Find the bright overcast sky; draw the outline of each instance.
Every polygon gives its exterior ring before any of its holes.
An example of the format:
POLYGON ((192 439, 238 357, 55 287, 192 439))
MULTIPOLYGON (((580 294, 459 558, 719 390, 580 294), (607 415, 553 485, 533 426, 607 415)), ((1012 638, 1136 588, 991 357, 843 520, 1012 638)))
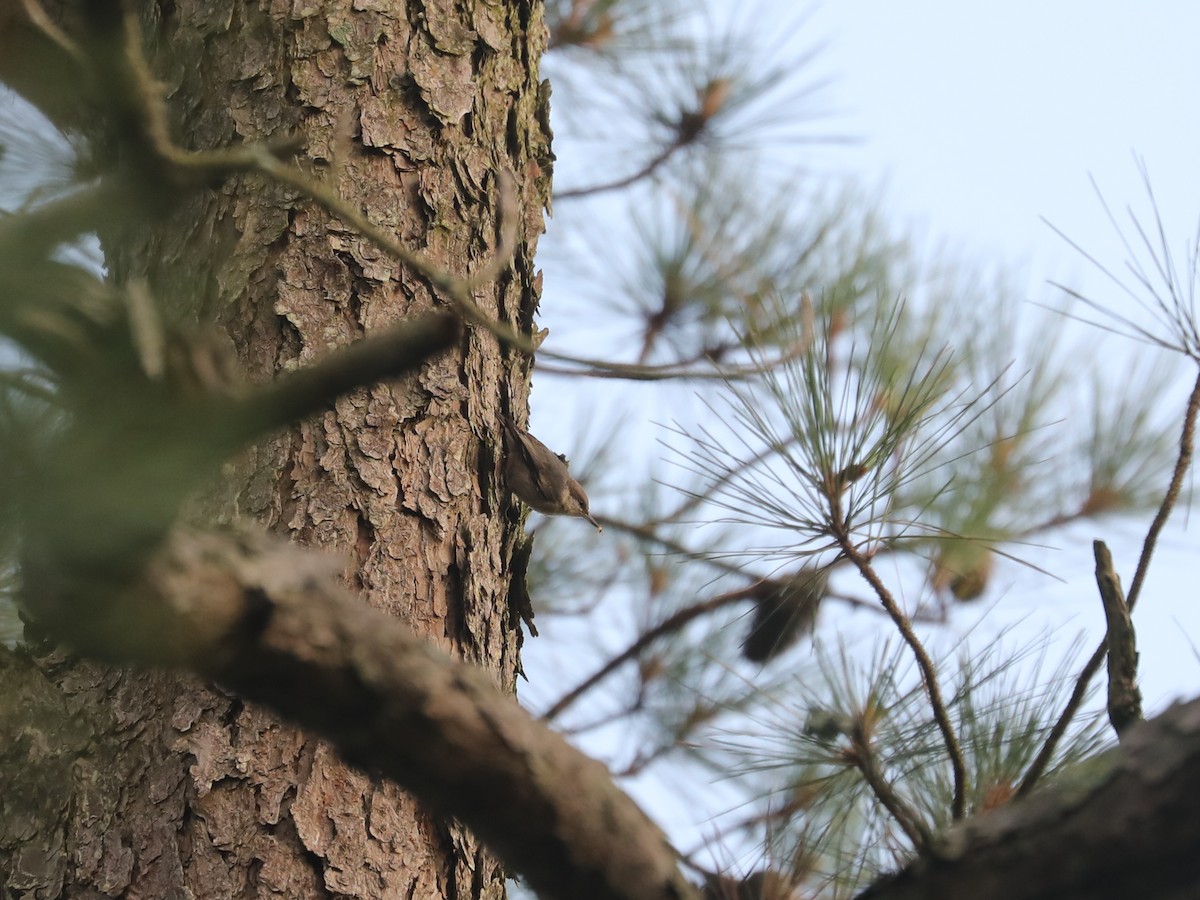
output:
POLYGON ((887 177, 891 211, 976 254, 1003 256, 1057 276, 1084 268, 1077 256, 1038 219, 1043 215, 1089 249, 1110 247, 1113 241, 1087 177, 1093 176, 1113 207, 1145 199, 1133 154, 1145 159, 1161 205, 1178 232, 1179 250, 1200 215, 1200 118, 1195 114, 1200 77, 1200 4, 1185 2, 1140 3, 1072 0, 986 4, 928 0, 842 0, 817 6, 809 24, 809 33, 829 41, 821 63, 835 79, 830 92, 845 130, 863 136, 863 143, 840 153, 847 167, 871 178, 887 177))

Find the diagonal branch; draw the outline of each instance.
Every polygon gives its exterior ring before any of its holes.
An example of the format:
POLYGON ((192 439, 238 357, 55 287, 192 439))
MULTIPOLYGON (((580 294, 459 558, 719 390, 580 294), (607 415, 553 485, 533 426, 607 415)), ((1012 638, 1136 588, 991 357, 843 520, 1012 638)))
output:
POLYGON ((919 815, 894 789, 879 768, 875 754, 866 737, 860 734, 853 737, 853 762, 874 795, 890 814, 911 842, 919 854, 923 856, 929 852, 933 839, 932 834, 919 815))
POLYGON ((1104 542, 1098 540, 1093 542, 1096 562, 1096 578, 1107 622, 1106 643, 1108 662, 1108 712, 1110 721, 1119 738, 1123 738, 1130 726, 1143 720, 1140 691, 1137 686, 1137 655, 1135 637, 1128 606, 1122 592, 1119 579, 1115 571, 1111 554, 1104 542))
MULTIPOLYGON (((484 672, 442 654, 395 619, 362 603, 338 585, 337 564, 261 531, 211 533, 177 530, 131 589, 92 589, 41 607, 88 612, 45 616, 37 623, 85 653, 115 662, 167 666, 199 673, 331 740, 348 762, 390 777, 438 810, 467 824, 541 895, 596 900, 694 900, 698 894, 677 869, 678 858, 659 829, 615 783, 603 765, 584 756, 495 687, 484 672)), ((42 585, 27 585, 29 597, 38 598, 42 585)))
POLYGON ((550 722, 572 705, 581 696, 626 662, 637 657, 643 650, 659 638, 677 631, 695 619, 735 602, 745 599, 746 591, 735 591, 710 598, 680 610, 639 636, 623 651, 615 656, 562 697, 541 717, 543 721, 550 722))
POLYGON ((391 327, 339 349, 313 364, 283 375, 233 404, 230 416, 231 436, 234 440, 248 441, 277 428, 295 423, 353 389, 406 374, 437 352, 450 346, 462 331, 459 320, 447 312, 434 312, 408 317, 391 327))
POLYGON ((552 198, 557 201, 572 200, 625 188, 630 186, 652 175, 678 152, 687 146, 690 142, 677 139, 672 141, 640 168, 629 175, 607 182, 556 192, 552 198))
POLYGON ((931 706, 935 721, 942 734, 953 772, 954 794, 951 812, 954 819, 963 819, 966 809, 966 792, 967 776, 963 752, 951 722, 934 665, 908 619, 866 558, 853 543, 844 531, 840 530, 835 536, 845 556, 855 565, 874 591, 899 631, 903 640, 909 645, 916 659, 931 706))
MULTIPOLYGON (((1200 374, 1198 374, 1189 397, 1181 430, 1178 455, 1166 493, 1148 530, 1127 599, 1128 608, 1132 610, 1140 594, 1158 539, 1178 499, 1193 456, 1195 426, 1200 409, 1200 374)), ((1030 792, 1044 773, 1058 745, 1086 696, 1088 688, 1107 652, 1107 642, 1102 640, 1081 671, 1072 694, 1018 788, 1018 797, 1030 792)))

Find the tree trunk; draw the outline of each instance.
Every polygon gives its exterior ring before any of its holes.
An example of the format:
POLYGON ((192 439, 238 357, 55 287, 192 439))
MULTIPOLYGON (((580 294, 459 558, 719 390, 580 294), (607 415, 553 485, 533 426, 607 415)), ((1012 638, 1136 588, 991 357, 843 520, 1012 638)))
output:
MULTIPOLYGON (((498 897, 504 890, 502 869, 462 827, 424 812, 393 784, 346 767, 327 746, 215 687, 164 673, 116 671, 50 651, 35 660, 0 657, 0 732, 16 736, 0 743, 0 866, 8 893, 42 897, 498 897)), ((545 39, 541 5, 521 2, 250 4, 181 0, 146 7, 142 22, 174 116, 180 145, 206 150, 294 133, 305 137, 301 166, 450 274, 465 276, 489 261, 498 242, 500 207, 497 173, 507 169, 517 178, 519 241, 510 266, 473 296, 486 315, 528 330, 540 290, 532 261, 548 191, 549 140, 536 74, 545 39)), ((345 559, 345 578, 370 603, 401 617, 439 646, 484 668, 504 690, 514 691, 520 643, 508 613, 508 564, 518 529, 499 481, 500 413, 521 419, 528 392, 529 363, 480 330, 469 330, 458 347, 402 381, 352 393, 325 413, 239 457, 195 515, 249 516, 345 559)), ((228 334, 251 380, 264 381, 417 312, 445 304, 426 279, 407 271, 346 226, 287 191, 244 176, 194 198, 154 228, 104 236, 111 274, 119 280, 142 279, 177 321, 215 322, 228 334)))

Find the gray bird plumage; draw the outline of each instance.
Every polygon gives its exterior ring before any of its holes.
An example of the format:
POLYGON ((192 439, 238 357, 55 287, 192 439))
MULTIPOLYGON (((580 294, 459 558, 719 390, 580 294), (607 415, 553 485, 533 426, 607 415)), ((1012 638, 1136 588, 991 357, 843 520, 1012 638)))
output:
POLYGON ((590 514, 588 497, 582 486, 570 475, 566 457, 555 453, 506 416, 501 416, 506 438, 505 475, 511 492, 534 509, 545 514, 575 516, 586 519, 599 531, 604 530, 590 514))

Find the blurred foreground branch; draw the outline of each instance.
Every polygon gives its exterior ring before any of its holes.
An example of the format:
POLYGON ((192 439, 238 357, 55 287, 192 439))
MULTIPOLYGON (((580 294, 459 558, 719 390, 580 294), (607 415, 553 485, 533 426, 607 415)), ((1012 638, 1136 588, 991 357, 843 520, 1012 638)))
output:
POLYGON ((680 900, 696 894, 678 871, 675 854, 660 831, 614 783, 604 766, 582 755, 503 694, 480 669, 448 658, 393 618, 362 603, 338 585, 338 568, 330 560, 258 531, 202 532, 176 530, 136 584, 125 590, 93 594, 87 623, 68 613, 40 623, 84 652, 117 662, 168 666, 198 673, 328 738, 348 762, 395 780, 440 811, 464 821, 539 892, 551 897, 680 900))

